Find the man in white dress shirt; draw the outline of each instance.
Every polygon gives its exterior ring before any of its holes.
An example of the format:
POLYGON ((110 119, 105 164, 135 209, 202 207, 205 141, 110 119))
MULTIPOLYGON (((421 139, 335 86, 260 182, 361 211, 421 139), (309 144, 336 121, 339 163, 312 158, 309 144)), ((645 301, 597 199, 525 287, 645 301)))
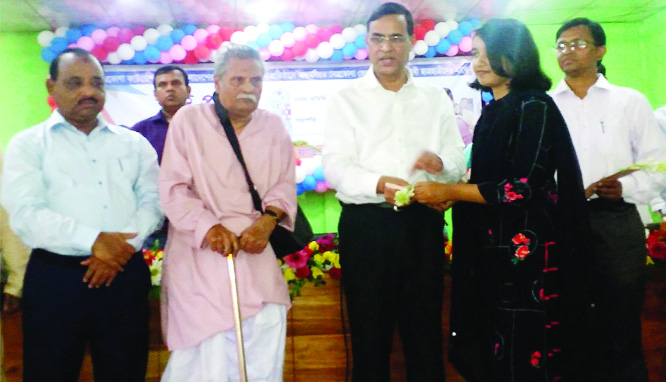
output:
POLYGON ((658 202, 659 191, 664 187, 664 175, 640 171, 619 178, 610 176, 635 163, 666 160, 666 143, 659 130, 650 106, 644 96, 635 90, 610 84, 597 70, 606 51, 605 33, 600 25, 584 17, 566 22, 557 32, 555 47, 560 68, 565 74, 565 78, 551 93, 567 123, 578 156, 589 203, 593 235, 591 239, 595 249, 595 271, 596 305, 601 318, 600 327, 602 334, 600 348, 605 352, 602 356, 606 365, 598 371, 603 381, 625 381, 640 382, 649 380, 642 350, 640 315, 645 293, 645 264, 646 254, 644 228, 636 208, 636 203, 649 204, 658 202))
POLYGON ((412 15, 404 6, 393 3, 384 3, 373 12, 368 22, 367 45, 372 66, 365 76, 354 81, 330 99, 323 152, 323 165, 326 178, 335 189, 342 206, 339 228, 341 263, 352 338, 353 363, 353 381, 358 382, 390 381, 390 357, 394 331, 397 323, 406 360, 407 381, 444 381, 441 319, 444 269, 443 217, 437 210, 417 203, 399 209, 394 207, 395 190, 418 181, 433 180, 444 182, 457 182, 465 171, 462 140, 458 131, 451 101, 443 90, 415 80, 406 66, 414 39, 412 15))
POLYGON ((32 250, 25 276, 23 298, 23 382, 78 382, 87 343, 92 357, 95 382, 145 382, 148 350, 148 293, 150 286, 150 272, 139 249, 146 236, 158 227, 162 219, 157 190, 157 155, 149 142, 138 133, 108 123, 99 116, 105 101, 104 72, 96 58, 83 49, 67 49, 51 63, 46 87, 59 108, 45 121, 18 133, 8 144, 2 176, 2 203, 9 213, 11 227, 32 250))

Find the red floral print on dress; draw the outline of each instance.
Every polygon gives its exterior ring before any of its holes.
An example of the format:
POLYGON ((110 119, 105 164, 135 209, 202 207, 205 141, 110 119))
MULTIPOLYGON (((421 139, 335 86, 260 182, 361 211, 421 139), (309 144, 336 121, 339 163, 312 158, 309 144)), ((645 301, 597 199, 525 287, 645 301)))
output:
POLYGON ((509 203, 514 202, 518 200, 525 199, 525 194, 529 192, 528 183, 527 185, 528 179, 526 178, 520 178, 518 181, 508 182, 503 185, 504 192, 503 203, 509 203))
POLYGON ((531 356, 530 363, 533 367, 538 368, 541 366, 540 360, 541 356, 541 353, 538 351, 534 351, 531 356))
POLYGON ((514 255, 512 262, 515 264, 525 259, 531 252, 530 245, 534 242, 523 233, 518 233, 512 238, 512 242, 515 248, 514 255))

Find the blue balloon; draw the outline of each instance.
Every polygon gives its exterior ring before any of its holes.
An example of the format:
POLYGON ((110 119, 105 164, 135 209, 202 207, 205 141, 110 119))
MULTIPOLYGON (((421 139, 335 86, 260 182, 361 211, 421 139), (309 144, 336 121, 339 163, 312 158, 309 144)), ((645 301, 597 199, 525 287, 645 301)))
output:
POLYGON ((163 35, 159 37, 158 38, 155 43, 155 47, 160 51, 166 51, 170 49, 173 44, 173 41, 171 36, 167 35, 163 35))
POLYGON ((270 44, 271 40, 271 36, 267 33, 262 33, 257 36, 256 41, 256 42, 259 47, 266 47, 270 44))
POLYGON ((283 28, 279 25, 273 25, 271 26, 270 27, 268 33, 272 39, 279 39, 282 35, 284 33, 283 28))
POLYGON ((331 61, 342 61, 344 58, 344 54, 342 49, 335 49, 331 57, 330 58, 331 61))
POLYGON ((58 53, 51 48, 50 47, 46 47, 42 49, 40 54, 42 59, 46 62, 49 63, 54 60, 58 53))
POLYGON ((316 181, 325 181, 323 167, 321 166, 317 166, 319 167, 316 167, 313 173, 313 177, 314 177, 316 181))
POLYGON ((316 186, 317 182, 313 175, 307 175, 303 182, 302 181, 303 188, 304 190, 309 191, 314 190, 316 186))
POLYGON ((493 100, 494 98, 493 94, 490 92, 484 91, 483 90, 481 94, 483 102, 489 102, 493 100))
POLYGON ((470 22, 468 21, 464 21, 459 24, 458 29, 464 36, 469 36, 474 29, 474 28, 470 22))
POLYGON ((187 35, 191 35, 195 32, 197 28, 195 25, 191 24, 185 24, 182 29, 185 34, 187 35))
POLYGON ((424 56, 427 58, 430 58, 435 57, 435 56, 437 52, 434 46, 429 46, 427 51, 424 56))
POLYGON ((444 54, 450 50, 451 46, 449 42, 446 38, 442 38, 435 46, 435 50, 440 54, 444 54))
POLYGON ((133 60, 122 60, 121 63, 123 65, 132 65, 134 63, 133 60))
POLYGON ((155 62, 159 60, 160 54, 160 50, 156 47, 152 45, 148 45, 144 51, 145 58, 149 61, 155 62))
POLYGON ((66 39, 68 43, 76 43, 81 36, 82 38, 82 32, 78 29, 74 28, 72 29, 68 29, 65 34, 65 39, 66 39))
POLYGON ((81 27, 81 31, 82 35, 87 36, 91 36, 94 30, 99 29, 100 29, 93 25, 88 24, 81 27))
POLYGON ((170 34, 171 39, 174 44, 180 43, 180 42, 185 35, 184 31, 181 29, 174 29, 170 34))
POLYGON ((366 34, 364 33, 357 35, 357 36, 354 42, 355 45, 359 48, 366 48, 366 40, 365 42, 366 34))
POLYGON ((247 46, 252 48, 253 49, 258 51, 259 49, 259 45, 254 41, 248 41, 247 46))
POLYGON ((293 23, 289 22, 285 22, 281 24, 281 27, 284 32, 291 32, 295 29, 295 25, 293 23))
POLYGON ((146 64, 147 60, 148 61, 144 51, 136 51, 134 56, 132 60, 135 64, 141 65, 146 64))
POLYGON ((299 195, 300 195, 305 191, 303 187, 302 183, 300 183, 296 185, 296 194, 299 195))
POLYGON ((471 18, 473 19, 468 20, 474 29, 475 29, 481 26, 481 22, 480 19, 476 18, 471 18))
POLYGON ((52 39, 51 43, 50 48, 57 53, 59 53, 63 51, 67 48, 68 44, 66 39, 63 37, 56 37, 52 39))
POLYGON ((346 43, 342 50, 345 57, 354 57, 356 54, 358 49, 356 45, 353 43, 346 43))
POLYGON ((460 43, 460 42, 464 36, 463 35, 460 31, 456 29, 457 30, 450 31, 447 37, 446 37, 448 41, 452 44, 456 44, 460 43))

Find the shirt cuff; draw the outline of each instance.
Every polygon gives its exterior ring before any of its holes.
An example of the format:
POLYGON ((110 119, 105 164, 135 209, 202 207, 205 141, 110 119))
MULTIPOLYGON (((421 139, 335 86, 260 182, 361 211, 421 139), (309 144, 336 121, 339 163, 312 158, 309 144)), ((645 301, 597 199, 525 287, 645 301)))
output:
POLYGON ((86 251, 91 255, 93 245, 101 232, 100 230, 96 229, 83 225, 79 225, 75 230, 72 238, 73 250, 79 250, 86 251))

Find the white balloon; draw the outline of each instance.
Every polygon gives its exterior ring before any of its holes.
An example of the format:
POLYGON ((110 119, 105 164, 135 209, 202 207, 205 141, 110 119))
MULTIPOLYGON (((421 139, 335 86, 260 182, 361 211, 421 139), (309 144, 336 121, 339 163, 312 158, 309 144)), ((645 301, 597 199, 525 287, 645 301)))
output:
POLYGON ((314 159, 312 158, 302 158, 300 167, 304 169, 306 175, 312 175, 317 166, 316 162, 312 160, 314 159))
POLYGON ((316 50, 314 49, 308 49, 308 50, 304 56, 305 60, 310 63, 313 63, 318 61, 319 57, 316 50))
POLYGON ((335 33, 337 34, 333 34, 329 40, 331 45, 334 49, 342 49, 346 43, 346 41, 344 37, 340 34, 335 33))
POLYGON ((261 57, 263 61, 267 61, 271 58, 271 54, 267 47, 260 47, 259 50, 260 57, 261 57))
POLYGON ((439 34, 440 38, 444 38, 448 36, 450 29, 447 23, 445 22, 438 22, 435 26, 434 30, 439 34))
POLYGON ((367 28, 366 25, 362 24, 358 24, 353 27, 355 31, 356 29, 357 34, 363 34, 367 32, 367 28))
POLYGON ((294 29, 292 33, 293 33, 294 37, 297 41, 303 41, 306 37, 308 33, 306 29, 304 27, 300 26, 294 29))
POLYGON ((284 32, 280 38, 281 43, 282 41, 283 46, 289 48, 294 46, 296 40, 293 33, 291 32, 284 32))
POLYGON ((245 35, 246 36, 248 41, 256 41, 258 34, 259 36, 259 32, 256 26, 250 25, 246 27, 245 27, 244 31, 245 35))
POLYGON ((324 41, 319 44, 316 49, 317 56, 323 59, 327 59, 331 57, 334 51, 334 49, 332 45, 328 42, 324 41))
POLYGON ((450 31, 455 30, 458 28, 458 24, 455 20, 451 19, 447 21, 446 20, 447 26, 448 26, 450 31))
POLYGON ((110 52, 107 56, 106 62, 107 60, 109 64, 114 64, 112 65, 120 64, 122 60, 117 52, 110 52))
POLYGON ((417 55, 413 52, 415 51, 410 51, 409 57, 409 61, 412 61, 416 56, 417 55))
POLYGON ((230 42, 234 44, 245 45, 247 45, 248 39, 244 32, 242 31, 237 31, 232 34, 230 38, 230 42))
POLYGON ((257 25, 257 29, 259 34, 264 33, 268 33, 270 29, 270 25, 266 24, 267 23, 262 23, 257 25))
POLYGON ((148 45, 149 44, 155 44, 157 40, 160 36, 160 32, 158 32, 158 30, 154 28, 148 28, 150 29, 146 29, 143 35, 148 45))
POLYGON ((428 45, 425 41, 421 40, 418 40, 414 45, 412 51, 417 55, 425 55, 425 54, 428 50, 428 45))
POLYGON ((279 57, 283 54, 285 49, 284 46, 280 40, 275 40, 271 41, 268 47, 268 51, 269 51, 271 56, 275 57, 279 57))
POLYGON ((168 24, 160 24, 157 28, 156 30, 158 31, 160 35, 168 35, 173 31, 173 27, 172 27, 168 24))
POLYGON ((432 30, 428 31, 424 37, 424 40, 428 46, 434 46, 438 44, 440 40, 440 36, 436 31, 432 30))
POLYGON ((351 27, 347 27, 343 29, 342 33, 341 33, 344 38, 346 42, 350 43, 354 42, 357 36, 358 36, 358 32, 353 28, 351 27))
POLYGON ((55 30, 55 36, 58 37, 65 37, 66 33, 69 28, 62 26, 64 27, 60 27, 55 30))
POLYGON ((147 42, 144 36, 135 36, 131 39, 130 43, 131 47, 136 51, 141 51, 145 50, 147 46, 147 42))
POLYGON ((52 32, 48 30, 47 30, 40 32, 37 37, 37 40, 41 47, 48 47, 55 36, 55 33, 52 32))
POLYGON ((322 165, 322 156, 317 154, 311 158, 311 160, 315 165, 315 167, 318 167, 322 165))
POLYGON ((135 53, 135 51, 130 44, 124 43, 118 47, 117 51, 118 55, 121 60, 130 60, 134 57, 135 53))
POLYGON ((305 170, 304 168, 300 166, 296 166, 295 169, 295 181, 296 183, 300 183, 304 180, 307 175, 305 170))

